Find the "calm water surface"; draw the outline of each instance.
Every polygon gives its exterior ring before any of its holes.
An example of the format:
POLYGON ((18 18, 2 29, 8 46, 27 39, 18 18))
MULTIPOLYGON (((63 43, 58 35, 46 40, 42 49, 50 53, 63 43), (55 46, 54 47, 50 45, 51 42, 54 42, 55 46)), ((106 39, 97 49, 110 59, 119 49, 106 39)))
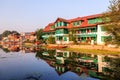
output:
MULTIPOLYGON (((104 58, 107 56, 103 55, 85 54, 81 53, 73 52, 57 50, 49 50, 41 49, 38 51, 33 52, 29 51, 23 51, 19 50, 18 52, 4 52, 1 48, 0 50, 0 80, 99 80, 103 78, 105 74, 107 74, 106 70, 105 70, 107 66, 107 63, 106 63, 104 58)), ((117 57, 115 56, 111 56, 111 55, 108 57, 117 57)))

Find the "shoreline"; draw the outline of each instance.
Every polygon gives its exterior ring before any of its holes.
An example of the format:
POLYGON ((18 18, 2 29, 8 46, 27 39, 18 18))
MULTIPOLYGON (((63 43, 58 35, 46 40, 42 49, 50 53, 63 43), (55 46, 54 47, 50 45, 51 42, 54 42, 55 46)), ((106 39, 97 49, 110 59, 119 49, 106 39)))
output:
MULTIPOLYGON (((92 46, 94 45, 67 45, 67 47, 65 48, 56 48, 58 47, 54 48, 54 46, 60 46, 56 44, 49 44, 45 47, 49 48, 50 45, 52 49, 52 45, 53 47, 53 49, 57 49, 70 51, 77 52, 85 53, 94 54, 108 54, 106 55, 111 54, 116 55, 120 55, 120 48, 114 48, 106 46, 96 45, 92 46)), ((66 46, 66 45, 65 44, 65 46, 66 46)))

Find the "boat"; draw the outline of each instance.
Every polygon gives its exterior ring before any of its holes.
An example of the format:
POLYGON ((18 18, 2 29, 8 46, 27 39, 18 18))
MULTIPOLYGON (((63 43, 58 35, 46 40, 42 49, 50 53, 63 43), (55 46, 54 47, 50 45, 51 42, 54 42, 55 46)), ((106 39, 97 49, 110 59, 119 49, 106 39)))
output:
POLYGON ((48 45, 47 48, 66 48, 68 46, 66 45, 48 45))

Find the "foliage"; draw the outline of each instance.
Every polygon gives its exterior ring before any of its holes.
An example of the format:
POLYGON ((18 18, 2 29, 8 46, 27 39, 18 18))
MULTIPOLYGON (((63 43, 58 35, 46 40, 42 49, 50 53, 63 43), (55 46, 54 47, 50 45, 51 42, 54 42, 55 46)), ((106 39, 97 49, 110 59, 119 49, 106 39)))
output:
POLYGON ((55 50, 48 50, 48 53, 51 58, 54 58, 55 52, 55 50))
POLYGON ((15 34, 19 35, 21 34, 16 31, 11 31, 11 34, 15 33, 15 34))
POLYGON ((120 0, 111 0, 110 2, 110 6, 108 7, 108 11, 104 13, 103 14, 102 19, 103 17, 103 22, 107 22, 106 21, 109 23, 105 25, 102 27, 106 27, 105 28, 108 32, 109 34, 110 32, 113 37, 111 40, 114 44, 116 44, 120 45, 120 0))
POLYGON ((7 30, 3 32, 2 35, 3 37, 7 37, 10 33, 11 35, 11 31, 7 30))
POLYGON ((4 52, 9 53, 10 51, 6 48, 2 48, 4 52))
POLYGON ((0 34, 0 40, 2 40, 2 34, 0 34))
POLYGON ((41 48, 38 52, 37 50, 35 57, 38 59, 39 59, 43 58, 43 54, 42 56, 43 50, 41 48))
POLYGON ((109 72, 108 76, 112 77, 113 79, 110 80, 120 80, 120 58, 111 58, 107 57, 105 58, 108 63, 109 61, 109 65, 110 65, 107 70, 109 72))
POLYGON ((55 42, 55 38, 52 36, 51 36, 47 39, 47 43, 52 44, 56 43, 55 42))
POLYGON ((76 36, 73 34, 75 34, 75 30, 73 29, 72 28, 69 32, 69 40, 74 42, 75 44, 76 42, 76 36))
POLYGON ((43 29, 40 29, 36 30, 37 41, 38 40, 42 40, 43 38, 42 37, 43 33, 43 29))
POLYGON ((11 34, 16 33, 14 34, 21 35, 16 31, 12 31, 6 30, 1 34, 0 35, 0 39, 2 37, 6 37, 11 34))

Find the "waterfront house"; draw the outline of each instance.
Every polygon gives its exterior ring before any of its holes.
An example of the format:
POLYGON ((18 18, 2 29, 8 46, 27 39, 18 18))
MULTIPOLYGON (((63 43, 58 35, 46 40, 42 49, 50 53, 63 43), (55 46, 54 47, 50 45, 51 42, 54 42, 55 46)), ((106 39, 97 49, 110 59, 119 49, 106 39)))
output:
POLYGON ((29 42, 33 42, 37 39, 36 38, 35 32, 25 32, 20 34, 20 38, 21 42, 26 42, 24 41, 29 42))
POLYGON ((56 21, 53 22, 48 24, 44 29, 44 31, 43 29, 44 35, 42 36, 44 40, 46 40, 51 36, 53 36, 55 39, 56 44, 70 44, 72 40, 72 39, 70 38, 75 37, 76 42, 79 43, 92 44, 96 44, 101 45, 105 44, 105 39, 111 36, 110 35, 109 33, 108 35, 103 26, 105 24, 101 21, 103 20, 100 18, 102 15, 103 14, 94 14, 96 15, 91 15, 87 16, 79 17, 67 20, 62 18, 57 18, 56 21))

